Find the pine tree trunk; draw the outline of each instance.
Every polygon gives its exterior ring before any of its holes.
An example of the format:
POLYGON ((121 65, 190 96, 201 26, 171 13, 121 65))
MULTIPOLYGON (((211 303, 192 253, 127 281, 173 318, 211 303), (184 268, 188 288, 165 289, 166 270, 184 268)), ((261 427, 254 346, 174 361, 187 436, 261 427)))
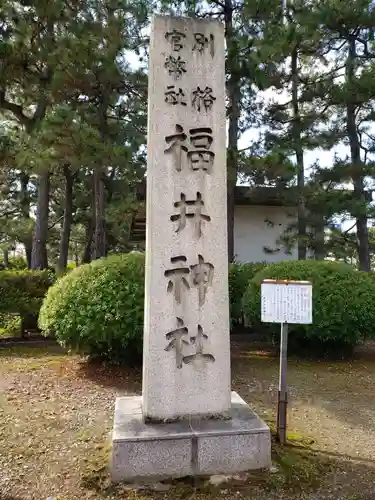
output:
MULTIPOLYGON (((96 166, 93 173, 94 196, 95 212, 95 226, 93 252, 93 259, 98 259, 106 256, 107 251, 106 238, 105 209, 106 205, 105 192, 105 182, 106 174, 104 166, 96 166)), ((104 87, 100 96, 98 107, 99 128, 100 132, 101 140, 105 143, 107 139, 108 128, 107 119, 107 110, 109 101, 106 82, 104 82, 102 87, 104 87)))
POLYGON ((298 203, 297 207, 298 217, 298 260, 306 260, 306 212, 304 192, 305 177, 304 174, 304 157, 301 136, 301 121, 299 112, 298 91, 299 83, 298 60, 298 46, 295 45, 291 55, 292 89, 293 123, 293 132, 294 148, 296 156, 297 168, 298 203))
POLYGON ((86 236, 85 245, 82 257, 82 264, 88 263, 91 262, 92 246, 94 231, 94 220, 92 219, 87 223, 86 230, 86 236))
POLYGON ((23 243, 25 248, 26 260, 28 269, 31 269, 32 251, 32 239, 28 240, 24 240, 23 243))
MULTIPOLYGON (((113 198, 114 192, 114 184, 113 182, 116 176, 117 171, 116 167, 112 167, 109 173, 108 171, 105 181, 106 191, 105 201, 106 199, 106 205, 109 206, 113 198)), ((105 221, 106 248, 106 255, 108 255, 111 247, 111 243, 113 247, 113 237, 111 238, 112 234, 111 229, 113 226, 113 224, 109 224, 108 221, 105 221)))
POLYGON ((47 250, 48 226, 49 202, 50 175, 47 171, 46 173, 40 174, 38 180, 38 193, 36 213, 35 232, 34 230, 31 263, 31 269, 45 269, 48 267, 47 250))
MULTIPOLYGON (((29 176, 25 173, 22 172, 20 175, 20 198, 21 212, 22 216, 26 219, 30 219, 30 199, 28 190, 29 176)), ((30 270, 31 266, 32 246, 32 233, 29 237, 25 236, 22 240, 25 250, 27 265, 30 270)))
POLYGON ((68 260, 69 246, 72 222, 73 222, 73 186, 74 180, 70 170, 69 165, 64 165, 63 169, 65 180, 64 213, 64 217, 60 243, 58 264, 57 265, 58 272, 61 273, 66 270, 68 260))
POLYGON ((239 118, 237 114, 238 106, 236 100, 236 88, 234 82, 232 89, 230 82, 228 85, 232 97, 230 98, 232 103, 229 120, 228 135, 227 171, 227 221, 228 255, 228 261, 233 262, 235 258, 234 241, 234 229, 235 207, 235 195, 237 180, 237 172, 238 150, 237 142, 238 136, 238 126, 239 118))
POLYGON ((92 175, 90 176, 88 188, 91 194, 91 207, 90 205, 91 211, 90 218, 86 220, 85 225, 85 245, 83 253, 81 262, 83 264, 91 262, 92 253, 93 245, 93 238, 95 230, 95 203, 94 180, 94 176, 92 175))
POLYGON ((9 251, 8 249, 4 249, 3 251, 3 255, 4 267, 7 268, 9 267, 9 251))
MULTIPOLYGON (((356 41, 353 35, 349 40, 349 48, 346 66, 346 76, 349 92, 346 107, 346 123, 347 131, 350 147, 352 167, 353 172, 352 177, 354 188, 354 197, 360 204, 361 208, 366 208, 366 195, 365 191, 363 165, 360 154, 360 145, 356 123, 356 106, 352 99, 355 99, 355 70, 354 70, 356 54, 356 41)), ((362 212, 356 214, 357 244, 359 267, 360 271, 371 271, 371 266, 369 248, 369 241, 367 221, 367 214, 362 212)))
MULTIPOLYGON (((48 266, 46 245, 48 233, 48 215, 49 193, 49 174, 40 174, 39 179, 38 198, 36 214, 36 224, 34 235, 24 241, 27 260, 29 268, 39 268, 43 269, 48 266)), ((32 117, 30 117, 27 110, 26 114, 21 106, 13 102, 7 102, 5 89, 1 89, 0 96, 0 109, 9 109, 24 127, 26 132, 31 135, 33 131, 43 120, 47 111, 48 102, 46 89, 52 80, 53 76, 52 68, 48 65, 40 74, 39 81, 34 83, 39 86, 39 99, 37 103, 32 117)), ((22 212, 25 217, 29 218, 30 202, 27 191, 29 176, 22 172, 20 176, 21 188, 21 202, 22 212)), ((54 38, 54 24, 52 18, 47 20, 45 28, 46 34, 46 42, 48 43, 54 38)))
POLYGON ((105 198, 104 173, 102 168, 96 167, 93 174, 94 184, 95 212, 95 229, 94 236, 93 259, 98 259, 104 257, 106 254, 106 244, 105 221, 105 198))
POLYGON ((78 244, 76 240, 75 245, 74 257, 75 259, 75 266, 78 267, 79 265, 79 259, 78 244))
POLYGON ((233 168, 228 165, 227 172, 228 176, 227 183, 227 229, 228 251, 228 261, 232 263, 235 259, 234 240, 234 230, 235 208, 235 195, 236 181, 233 179, 236 179, 235 172, 233 168))
POLYGON ((238 163, 238 135, 240 112, 240 92, 239 81, 235 51, 233 28, 233 4, 232 0, 225 0, 224 12, 226 40, 228 53, 227 56, 226 68, 229 75, 227 90, 229 101, 228 151, 227 158, 227 227, 228 249, 228 261, 232 263, 235 257, 234 242, 234 222, 235 200, 235 193, 237 181, 238 163))
POLYGON ((325 244, 325 227, 323 217, 321 222, 315 222, 314 233, 315 238, 314 251, 314 256, 315 260, 324 260, 326 255, 325 244))

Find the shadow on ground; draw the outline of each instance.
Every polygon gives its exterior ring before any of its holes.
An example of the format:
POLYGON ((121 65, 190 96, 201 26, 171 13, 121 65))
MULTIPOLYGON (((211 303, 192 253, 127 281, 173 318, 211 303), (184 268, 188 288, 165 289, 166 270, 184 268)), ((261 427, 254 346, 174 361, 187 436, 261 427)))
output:
POLYGON ((16 345, 18 346, 13 345, 8 347, 4 344, 0 345, 0 357, 7 358, 11 357, 18 358, 41 358, 53 356, 60 356, 66 354, 66 350, 54 342, 48 343, 40 343, 42 344, 37 343, 30 345, 16 345))
MULTIPOLYGON (((250 500, 375 500, 375 436, 374 409, 375 358, 367 351, 351 362, 318 362, 289 359, 288 364, 289 402, 289 446, 281 448, 276 442, 273 446, 274 467, 271 472, 256 472, 216 487, 200 479, 174 482, 167 490, 147 492, 130 490, 123 485, 115 488, 108 481, 108 455, 105 443, 112 429, 113 405, 116 394, 132 394, 141 392, 141 370, 85 362, 77 356, 64 355, 60 348, 21 348, 0 351, 0 373, 6 382, 1 393, 3 401, 0 405, 0 454, 0 500, 38 500, 48 497, 75 500, 127 499, 132 500, 154 499, 183 500, 245 499, 250 500)), ((279 365, 274 353, 257 344, 234 344, 232 350, 232 368, 233 388, 274 428, 275 424, 279 365)))
MULTIPOLYGON (((375 349, 371 344, 367 349, 362 348, 352 361, 331 362, 325 361, 303 361, 292 358, 288 360, 288 386, 289 396, 288 415, 290 428, 306 436, 310 436, 319 446, 320 452, 329 451, 353 458, 370 461, 375 459, 375 400, 372 389, 375 385, 375 349)), ((277 402, 279 362, 273 351, 254 349, 250 346, 239 345, 232 349, 232 370, 234 387, 260 414, 267 421, 275 422, 277 402)))
POLYGON ((80 363, 79 368, 77 372, 77 376, 87 379, 102 387, 117 389, 117 391, 132 394, 134 393, 141 394, 141 388, 142 368, 138 366, 139 367, 118 366, 104 363, 94 360, 80 363))
POLYGON ((274 442, 273 449, 273 464, 272 471, 257 471, 230 476, 215 476, 215 481, 221 481, 220 485, 215 486, 208 478, 188 478, 157 484, 159 491, 155 491, 155 486, 148 490, 144 487, 140 490, 131 485, 111 485, 105 468, 101 468, 101 474, 97 474, 98 467, 94 468, 94 473, 85 475, 83 481, 84 487, 96 493, 97 497, 102 499, 109 498, 115 499, 125 498, 141 500, 151 498, 157 500, 167 499, 172 500, 212 500, 220 498, 226 500, 232 499, 263 500, 284 500, 288 499, 301 500, 373 500, 375 492, 375 468, 370 464, 351 461, 339 456, 333 458, 323 454, 313 452, 307 448, 296 445, 281 447, 274 442))

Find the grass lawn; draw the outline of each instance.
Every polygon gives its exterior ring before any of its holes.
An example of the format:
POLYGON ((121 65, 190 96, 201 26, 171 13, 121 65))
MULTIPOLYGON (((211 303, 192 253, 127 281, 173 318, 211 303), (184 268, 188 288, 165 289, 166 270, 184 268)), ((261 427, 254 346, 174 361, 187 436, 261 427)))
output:
MULTIPOLYGON (((141 500, 150 499, 250 499, 254 500, 299 499, 318 499, 375 500, 375 349, 368 348, 355 361, 338 363, 289 361, 288 374, 290 392, 289 413, 289 446, 282 448, 274 444, 274 467, 272 472, 243 475, 218 487, 208 484, 206 480, 178 481, 167 491, 136 491, 123 486, 112 488, 108 480, 107 467, 109 448, 108 439, 112 425, 114 401, 117 395, 141 393, 141 372, 133 369, 110 368, 86 363, 76 356, 68 356, 56 348, 43 349, 31 348, 0 349, 0 499, 4 500, 61 499, 120 499, 141 500)), ((232 347, 233 388, 272 426, 275 419, 278 373, 278 360, 269 353, 241 344, 232 347)))

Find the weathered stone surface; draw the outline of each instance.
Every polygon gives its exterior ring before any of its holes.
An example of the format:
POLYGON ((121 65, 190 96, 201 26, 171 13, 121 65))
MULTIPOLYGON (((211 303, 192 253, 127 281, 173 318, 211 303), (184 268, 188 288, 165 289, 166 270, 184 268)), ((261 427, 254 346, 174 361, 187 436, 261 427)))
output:
POLYGON ((130 397, 120 397, 116 399, 113 433, 113 438, 118 441, 125 440, 138 441, 160 439, 174 439, 186 437, 190 438, 191 434, 190 425, 188 421, 177 421, 169 424, 153 423, 145 423, 142 414, 142 396, 132 396, 130 397))
POLYGON ((225 435, 225 431, 221 431, 221 434, 216 436, 198 437, 198 466, 199 474, 203 475, 223 473, 232 473, 256 469, 268 468, 270 464, 270 442, 269 438, 265 432, 259 432, 250 434, 242 433, 225 435))
POLYGON ((197 468, 200 474, 234 473, 248 470, 266 468, 270 466, 271 460, 271 450, 270 431, 267 425, 253 412, 242 398, 236 393, 232 391, 232 401, 230 419, 221 421, 203 420, 194 421, 192 425, 197 441, 197 468))
POLYGON ((191 433, 188 423, 156 424, 145 424, 142 416, 141 403, 141 396, 116 398, 116 403, 112 442, 111 472, 112 480, 116 482, 123 480, 132 481, 148 479, 158 479, 187 476, 192 474, 191 461, 192 450, 191 433))
POLYGON ((113 443, 112 456, 112 465, 111 474, 113 482, 118 482, 122 480, 132 481, 150 479, 157 480, 176 477, 182 477, 192 475, 190 460, 191 454, 191 440, 187 439, 168 439, 141 441, 125 441, 113 443))
POLYGON ((229 414, 230 420, 211 420, 195 418, 167 424, 145 424, 142 417, 140 397, 129 397, 117 398, 113 434, 112 475, 113 481, 158 480, 170 477, 182 477, 188 475, 228 474, 247 470, 271 467, 271 445, 269 429, 236 393, 232 393, 232 404, 229 414))
POLYGON ((198 438, 199 437, 203 437, 227 434, 229 435, 233 433, 238 434, 240 428, 242 434, 251 434, 255 431, 257 433, 263 431, 267 434, 269 433, 269 427, 259 418, 257 414, 250 409, 248 405, 234 390, 231 394, 231 406, 230 411, 226 414, 229 418, 222 420, 203 419, 197 418, 192 418, 190 422, 198 438))
POLYGON ((222 23, 164 16, 155 16, 151 30, 149 80, 146 268, 145 324, 144 344, 143 403, 144 417, 157 420, 172 419, 188 415, 221 414, 230 408, 230 365, 227 263, 225 78, 224 63, 224 29, 222 23))
POLYGON ((112 441, 112 477, 114 481, 145 481, 192 475, 225 474, 270 466, 270 430, 236 393, 230 393, 230 360, 227 247, 226 140, 224 46, 224 27, 218 22, 156 16, 153 20, 150 47, 149 88, 145 316, 142 397, 117 398, 112 441))

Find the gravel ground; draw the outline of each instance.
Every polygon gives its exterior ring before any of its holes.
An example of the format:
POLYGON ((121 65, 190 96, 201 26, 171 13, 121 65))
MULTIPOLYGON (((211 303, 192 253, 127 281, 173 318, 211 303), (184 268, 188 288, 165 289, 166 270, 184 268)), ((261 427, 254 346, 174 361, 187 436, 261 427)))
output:
MULTIPOLYGON (((191 499, 212 500, 216 498, 266 500, 280 499, 339 500, 375 500, 375 399, 373 391, 375 384, 375 349, 368 348, 356 361, 335 363, 288 361, 289 397, 289 439, 293 445, 282 449, 274 444, 274 472, 240 477, 216 487, 201 481, 194 483, 178 482, 172 485, 159 485, 158 491, 146 492, 121 487, 114 489, 110 487, 106 468, 109 450, 108 438, 111 430, 115 396, 140 393, 141 375, 139 370, 112 368, 87 363, 78 357, 66 355, 56 348, 0 349, 0 500, 57 499, 61 500, 88 499, 191 499)), ((274 423, 277 394, 278 361, 268 353, 240 343, 232 348, 233 386, 270 425, 274 423)))

